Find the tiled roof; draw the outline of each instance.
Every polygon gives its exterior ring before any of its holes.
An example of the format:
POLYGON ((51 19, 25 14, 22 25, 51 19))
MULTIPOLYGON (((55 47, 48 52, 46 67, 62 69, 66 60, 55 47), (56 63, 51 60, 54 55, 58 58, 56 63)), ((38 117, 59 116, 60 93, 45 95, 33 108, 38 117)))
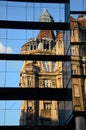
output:
POLYGON ((59 39, 64 37, 64 31, 59 31, 56 36, 56 40, 61 40, 59 39))
POLYGON ((81 25, 81 26, 86 28, 86 19, 82 18, 83 19, 77 19, 77 20, 71 16, 70 17, 70 28, 74 28, 79 26, 77 25, 81 25))
POLYGON ((42 38, 46 38, 53 39, 55 38, 54 33, 52 30, 40 30, 39 35, 38 33, 37 40, 39 40, 39 42, 42 38))
POLYGON ((78 27, 78 23, 76 19, 71 16, 70 17, 70 27, 71 29, 77 27, 78 27))

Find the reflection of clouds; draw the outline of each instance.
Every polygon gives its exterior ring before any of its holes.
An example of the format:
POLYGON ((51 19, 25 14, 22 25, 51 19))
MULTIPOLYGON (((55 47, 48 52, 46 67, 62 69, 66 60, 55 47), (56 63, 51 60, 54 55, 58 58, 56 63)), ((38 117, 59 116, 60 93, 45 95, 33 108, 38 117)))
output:
POLYGON ((11 47, 5 47, 0 41, 0 53, 12 53, 13 51, 11 47))

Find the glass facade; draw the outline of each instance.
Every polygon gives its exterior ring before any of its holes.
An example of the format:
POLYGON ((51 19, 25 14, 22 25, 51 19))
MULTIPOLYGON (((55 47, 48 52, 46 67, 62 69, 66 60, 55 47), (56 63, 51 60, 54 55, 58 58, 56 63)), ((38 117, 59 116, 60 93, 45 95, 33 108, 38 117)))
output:
MULTIPOLYGON (((56 67, 56 63, 54 60, 53 62, 49 61, 43 61, 39 62, 39 61, 34 62, 24 61, 25 62, 17 61, 0 61, 0 67, 1 65, 0 74, 3 79, 4 80, 0 79, 0 86, 3 87, 20 87, 27 87, 31 88, 32 87, 57 88, 57 81, 55 72, 56 72, 58 68, 58 64, 56 67), (43 74, 41 70, 46 71, 43 74), (22 67, 22 62, 24 63, 22 67), (37 68, 37 64, 39 65, 37 68)), ((14 54, 30 54, 30 52, 37 52, 38 50, 43 53, 39 53, 40 54, 45 54, 54 55, 56 54, 55 45, 56 45, 55 40, 57 34, 57 27, 55 30, 51 31, 46 30, 40 33, 41 36, 42 33, 43 37, 40 43, 40 36, 37 40, 36 38, 40 30, 22 29, 15 29, 11 28, 11 29, 7 28, 5 29, 1 28, 0 31, 1 32, 0 39, 0 53, 9 54, 7 53, 14 54), (47 36, 46 38, 45 33, 45 31, 47 36), (54 35, 55 32, 55 37, 54 35)), ((0 7, 2 14, 0 17, 1 20, 14 21, 18 22, 19 21, 21 22, 26 21, 26 22, 30 21, 34 22, 38 22, 39 20, 43 22, 54 22, 53 18, 54 16, 55 22, 69 22, 69 4, 60 3, 55 3, 49 4, 51 3, 46 3, 20 2, 4 1, 0 1, 0 7), (40 14, 42 16, 39 18, 40 14), (44 10, 44 13, 41 12, 44 10), (47 12, 49 11, 50 13, 47 12)), ((38 118, 37 116, 42 119, 43 123, 47 125, 48 119, 49 117, 49 123, 52 119, 52 125, 58 125, 58 101, 54 101, 48 102, 49 101, 43 102, 45 101, 29 102, 31 101, 23 102, 23 106, 21 109, 21 113, 20 118, 25 117, 27 124, 31 124, 32 120, 31 116, 26 116, 27 110, 29 114, 29 115, 33 115, 33 123, 33 124, 37 124, 34 120, 38 118)), ((69 44, 68 36, 69 32, 70 31, 65 31, 64 42, 65 40, 65 48, 68 48, 69 44)), ((64 72, 64 81, 65 85, 63 86, 67 86, 67 82, 70 80, 66 81, 69 77, 69 72, 71 70, 67 70, 67 72, 64 72), (68 76, 68 77, 65 77, 65 75, 68 76)), ((64 69, 65 67, 69 67, 69 63, 64 62, 64 69)), ((62 45, 62 42, 60 42, 59 46, 61 49, 62 45)), ((65 109, 66 105, 61 106, 65 109)), ((58 85, 62 87, 62 84, 58 85)), ((22 119, 23 123, 21 124, 24 124, 24 119, 23 121, 22 119)), ((60 119, 61 118, 62 114, 61 113, 60 119)), ((11 109, 10 107, 10 111, 11 113, 11 109)))
MULTIPOLYGON (((63 125, 69 122, 71 117, 72 111, 72 101, 61 101, 59 104, 59 118, 60 116, 59 123, 61 125, 63 125)), ((63 62, 62 68, 63 70, 62 69, 63 73, 63 88, 71 88, 72 90, 71 75, 71 61, 67 62, 69 61, 65 62, 67 61, 63 62)), ((70 52, 71 48, 70 47, 70 30, 65 30, 64 33, 64 55, 69 55, 69 57, 71 53, 70 52)), ((65 4, 65 22, 71 23, 70 22, 70 12, 69 14, 70 8, 70 2, 69 4, 65 4)))
MULTIPOLYGON (((8 102, 9 98, 5 100, 4 101, 0 100, 0 125, 36 125, 45 126, 49 125, 54 126, 63 125, 68 123, 72 117, 72 112, 81 111, 86 111, 86 42, 86 15, 77 15, 72 18, 73 22, 70 22, 70 14, 72 10, 78 11, 78 9, 85 11, 86 9, 86 4, 85 0, 78 0, 79 5, 75 0, 62 0, 63 2, 58 4, 61 0, 54 1, 50 3, 42 1, 43 2, 35 2, 35 0, 26 2, 25 1, 21 2, 8 0, 0 0, 0 60, 0 93, 3 87, 5 91, 9 87, 7 94, 9 93, 10 98, 14 98, 11 92, 10 96, 9 90, 20 88, 29 88, 29 90, 32 88, 43 88, 47 90, 54 88, 55 90, 60 88, 68 90, 68 89, 72 90, 72 101, 62 101, 66 99, 61 98, 60 100, 56 98, 56 99, 52 100, 53 96, 51 93, 49 100, 41 99, 40 101, 37 99, 27 99, 23 100, 18 98, 17 102, 13 100, 8 102), (16 53, 21 58, 22 54, 29 55, 44 55, 45 59, 39 61, 35 60, 31 61, 23 58, 17 59, 16 53), (64 60, 64 56, 72 56, 73 61, 58 61, 58 55, 63 55, 59 56, 64 60), (57 56, 57 61, 47 61, 47 54, 51 57, 57 56), (39 22, 49 22, 48 27, 45 23, 42 27, 39 22), (31 23, 39 25, 35 28, 31 23), (78 21, 78 24, 76 24, 76 17, 78 21), (82 45, 80 46, 78 42, 81 42, 82 45), (68 24, 70 24, 70 28, 67 27, 68 24), (51 30, 46 30, 45 26, 49 29, 51 30), (78 43, 78 45, 73 45, 73 41, 74 44, 78 43), (15 56, 13 60, 11 56, 15 56), (21 24, 18 26, 18 22, 21 24), (6 57, 4 59, 4 53, 6 57), (83 24, 83 19, 85 21, 83 24), (63 3, 66 1, 66 4, 63 3), (14 24, 11 22, 14 21, 14 24), (29 25, 30 22, 31 28, 29 25), (9 61, 10 56, 11 60, 9 61), (43 30, 41 30, 41 26, 43 30), (77 76, 73 78, 73 76, 77 76)), ((46 96, 41 96, 47 98, 49 94, 48 92, 46 96)), ((54 96, 60 97, 58 93, 54 96)))

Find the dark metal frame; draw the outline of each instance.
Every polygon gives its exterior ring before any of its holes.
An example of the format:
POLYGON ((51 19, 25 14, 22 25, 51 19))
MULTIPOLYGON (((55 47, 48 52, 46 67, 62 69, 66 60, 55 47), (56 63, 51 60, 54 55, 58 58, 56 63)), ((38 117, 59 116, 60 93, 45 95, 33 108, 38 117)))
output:
POLYGON ((17 60, 15 61, 24 60, 31 60, 44 61, 70 61, 71 60, 71 56, 65 55, 45 55, 47 56, 43 55, 33 55, 29 54, 31 55, 25 54, 0 54, 0 59, 3 60, 17 60))
POLYGON ((54 88, 48 88, 50 89, 46 88, 0 88, 0 100, 51 100, 64 101, 62 100, 67 101, 71 101, 72 99, 72 91, 71 89, 61 88, 56 89, 54 88))
MULTIPOLYGON (((42 99, 43 100, 47 99, 48 100, 68 101, 72 100, 72 90, 70 89, 52 89, 42 88, 44 89, 34 88, 36 89, 32 88, 0 88, 0 100, 22 100, 31 99, 38 100, 42 99)), ((5 28, 14 29, 48 29, 54 29, 58 28, 58 30, 69 30, 70 28, 70 27, 69 23, 48 23, 32 22, 10 21, 0 20, 0 28, 2 28, 7 29, 5 28)), ((48 60, 55 61, 71 61, 71 56, 62 56, 64 55, 58 56, 54 56, 56 55, 51 56, 47 55, 45 58, 45 55, 40 56, 36 55, 30 55, 14 54, 0 54, 0 60, 35 60, 45 60, 50 61, 48 60)), ((56 129, 62 130, 66 129, 67 130, 69 129, 72 130, 70 123, 66 126, 47 126, 43 127, 37 126, 30 127, 26 126, 0 126, 0 129, 3 130, 10 129, 8 130, 14 129, 27 130, 45 130, 58 130, 56 129)), ((18 2, 31 2, 48 3, 68 3, 71 1, 69 0, 7 0, 5 1, 18 2)), ((70 14, 86 14, 86 11, 70 11, 70 14)), ((80 113, 78 112, 73 115, 76 116, 78 114, 79 117, 80 113)), ((77 76, 71 76, 75 78, 77 78, 77 76)), ((84 112, 83 113, 84 115, 84 112)), ((74 123, 73 124, 74 126, 74 123)))
POLYGON ((33 2, 38 3, 36 2, 43 3, 69 3, 70 0, 5 0, 8 1, 21 2, 33 2))
MULTIPOLYGON (((58 89, 38 88, 0 88, 0 100, 33 100, 49 100, 68 101, 72 100, 72 90, 70 89, 58 89)), ((28 22, 24 21, 12 21, 0 20, 0 28, 7 29, 41 29, 45 30, 49 29, 54 30, 54 29, 63 30, 69 30, 70 28, 70 24, 68 23, 63 22, 55 23, 31 22, 33 21, 28 22)), ((32 55, 14 54, 0 54, 0 60, 32 60, 36 59, 35 60, 58 61, 71 61, 71 57, 70 56, 66 56, 46 55, 46 58, 45 55, 32 55)), ((4 130, 7 129, 25 129, 34 129, 32 130, 38 129, 36 130, 40 129, 56 130, 58 128, 59 130, 63 130, 65 128, 62 126, 50 127, 48 126, 39 128, 41 127, 40 126, 36 127, 18 126, 0 126, 0 129, 4 130)), ((52 3, 69 3, 69 0, 12 0, 13 3, 13 1, 16 2, 29 2, 52 3)), ((9 0, 6 1, 12 1, 9 0)))
POLYGON ((70 28, 70 24, 65 22, 66 23, 62 22, 57 22, 53 23, 49 22, 51 23, 45 22, 36 22, 30 21, 32 22, 20 21, 12 21, 0 20, 0 28, 4 28, 8 29, 6 28, 11 29, 36 29, 34 30, 38 29, 49 30, 50 29, 55 30, 59 29, 57 30, 69 30, 70 28))

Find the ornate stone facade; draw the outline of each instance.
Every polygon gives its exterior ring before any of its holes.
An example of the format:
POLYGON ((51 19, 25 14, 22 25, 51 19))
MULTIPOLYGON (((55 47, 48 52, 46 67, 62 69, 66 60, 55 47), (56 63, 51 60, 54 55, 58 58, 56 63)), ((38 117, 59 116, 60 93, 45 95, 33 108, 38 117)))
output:
MULTIPOLYGON (((86 81, 84 77, 82 76, 78 78, 74 78, 74 75, 86 75, 86 63, 85 65, 86 59, 86 46, 85 44, 81 45, 81 41, 86 42, 86 26, 83 22, 83 18, 82 20, 80 16, 77 20, 72 17, 70 17, 70 28, 71 28, 70 32, 71 40, 71 55, 72 63, 71 61, 72 71, 72 77, 71 75, 72 81, 72 89, 73 95, 72 93, 73 103, 73 110, 75 110, 82 111, 86 109, 86 81), (80 44, 76 45, 74 43, 76 42, 80 42, 80 44)), ((63 77, 62 62, 40 61, 24 61, 21 71, 20 76, 20 87, 33 88, 37 88, 35 87, 42 88, 63 88, 64 84, 63 83, 63 77)), ((58 120, 59 122, 58 115, 58 101, 32 101, 34 100, 28 101, 22 101, 20 116, 20 125, 58 125, 58 120)), ((51 55, 64 55, 64 33, 63 31, 59 31, 56 36, 52 30, 40 30, 39 34, 38 35, 35 39, 32 38, 25 43, 22 47, 21 50, 21 54, 44 54, 46 57, 46 54, 51 55)), ((50 15, 46 9, 45 9, 41 16, 40 17, 40 21, 43 22, 54 22, 53 18, 50 15)))

